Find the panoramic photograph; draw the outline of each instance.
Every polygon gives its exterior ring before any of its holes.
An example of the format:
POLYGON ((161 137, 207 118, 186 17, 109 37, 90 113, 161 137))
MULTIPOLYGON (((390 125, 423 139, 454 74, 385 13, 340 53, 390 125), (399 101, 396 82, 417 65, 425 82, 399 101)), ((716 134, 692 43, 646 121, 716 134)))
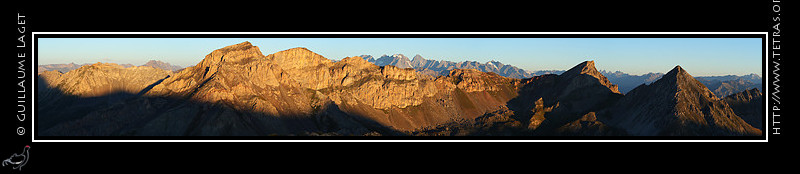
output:
POLYGON ((36 54, 35 128, 37 136, 402 136, 411 137, 424 136, 575 137, 710 136, 763 136, 765 112, 763 93, 763 43, 761 38, 38 38, 36 54))

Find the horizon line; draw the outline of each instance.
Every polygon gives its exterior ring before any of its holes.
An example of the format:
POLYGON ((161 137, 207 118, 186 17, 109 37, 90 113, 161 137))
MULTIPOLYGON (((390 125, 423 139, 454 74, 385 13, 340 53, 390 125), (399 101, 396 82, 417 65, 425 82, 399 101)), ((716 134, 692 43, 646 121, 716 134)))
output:
MULTIPOLYGON (((100 62, 77 63, 73 62, 67 63, 43 64, 37 64, 37 69, 39 65, 40 66, 46 65, 73 64, 82 66, 91 65, 99 63, 110 63, 118 65, 130 65, 138 67, 141 66, 145 66, 144 64, 138 65, 131 63, 124 63, 106 62, 98 61, 100 62)), ((599 72, 613 73, 620 72, 628 75, 637 76, 643 76, 649 74, 665 74, 665 72, 651 72, 640 74, 633 74, 625 72, 620 70, 616 70, 598 69, 599 72)), ((695 77, 710 77, 729 76, 733 75, 734 76, 739 76, 756 75, 763 78, 763 76, 759 73, 748 73, 750 74, 739 75, 735 74, 715 75, 698 75, 695 77)), ((534 71, 521 68, 517 67, 518 66, 510 65, 521 69, 522 69, 530 73, 541 71, 566 71, 569 69, 550 69, 534 70, 534 71)), ((154 59, 149 59, 148 61, 158 61, 166 63, 175 66, 177 64, 168 63, 170 62, 154 59)), ((178 65, 182 68, 186 68, 195 66, 196 65, 184 66, 178 65)), ((434 60, 436 59, 426 59, 424 60, 434 60)), ((448 61, 446 60, 436 60, 438 61, 448 61)), ((333 59, 327 59, 330 60, 335 60, 333 59)), ((479 62, 477 61, 471 61, 474 62, 479 62)), ((340 61, 340 59, 335 61, 340 61)), ((461 62, 466 62, 465 60, 461 62)), ((509 65, 511 64, 504 64, 509 65)), ((501 61, 496 61, 499 62, 501 61)), ((680 65, 675 65, 678 66, 680 65)))

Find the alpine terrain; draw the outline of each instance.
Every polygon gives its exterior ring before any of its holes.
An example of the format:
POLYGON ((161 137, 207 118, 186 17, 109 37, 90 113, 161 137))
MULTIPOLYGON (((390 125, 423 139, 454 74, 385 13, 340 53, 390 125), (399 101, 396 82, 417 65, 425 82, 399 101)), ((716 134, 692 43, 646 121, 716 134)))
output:
POLYGON ((750 125, 759 124, 757 108, 748 104, 759 99, 756 91, 721 99, 679 66, 652 83, 640 85, 626 94, 595 68, 595 61, 585 61, 560 74, 533 75, 517 68, 494 61, 483 64, 475 62, 453 62, 426 60, 418 55, 411 60, 402 55, 383 56, 377 60, 368 56, 356 56, 334 61, 305 48, 294 48, 266 55, 248 41, 213 51, 195 65, 178 70, 162 62, 151 62, 144 66, 125 67, 107 63, 85 65, 67 72, 43 71, 37 77, 37 133, 41 136, 264 136, 272 135, 325 136, 457 136, 465 135, 492 136, 626 136, 672 135, 677 136, 721 136, 762 135, 761 130, 750 125))

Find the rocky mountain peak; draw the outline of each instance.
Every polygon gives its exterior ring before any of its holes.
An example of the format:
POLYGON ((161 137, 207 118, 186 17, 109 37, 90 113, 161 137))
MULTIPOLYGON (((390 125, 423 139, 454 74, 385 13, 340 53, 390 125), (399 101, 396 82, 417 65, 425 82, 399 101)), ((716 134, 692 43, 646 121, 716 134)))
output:
POLYGON ((373 63, 376 61, 371 55, 359 55, 361 56, 357 56, 367 61, 373 63))
POLYGON ((375 64, 379 66, 392 65, 393 65, 400 68, 413 68, 411 60, 407 57, 402 54, 394 54, 390 56, 384 55, 380 57, 380 58, 376 60, 375 64))
POLYGON ((372 57, 368 55, 362 55, 361 57, 374 64, 380 66, 392 65, 401 68, 415 68, 420 74, 427 75, 434 77, 441 76, 446 76, 454 69, 477 69, 484 72, 493 72, 504 77, 516 78, 519 79, 531 77, 535 75, 532 73, 511 65, 507 65, 495 60, 490 61, 485 63, 481 63, 476 61, 469 61, 455 62, 443 60, 435 60, 427 59, 417 53, 411 60, 401 54, 388 55, 384 54, 379 59, 372 59, 372 57))
MULTIPOLYGON (((344 66, 350 67, 349 71, 361 70, 366 69, 372 67, 377 67, 377 66, 369 62, 363 58, 358 56, 353 56, 355 57, 348 57, 341 60, 335 63, 332 68, 339 67, 343 67, 339 69, 344 69, 344 66)), ((351 72, 346 72, 349 73, 351 72)))
POLYGON ((580 74, 586 74, 591 75, 597 77, 598 75, 601 76, 603 75, 595 68, 595 62, 593 61, 585 61, 575 66, 562 74, 568 76, 580 74))
POLYGON ((419 61, 424 61, 427 59, 424 59, 421 55, 417 54, 412 58, 412 62, 419 61))
POLYGON ((224 47, 213 51, 209 54, 207 54, 203 60, 195 66, 184 70, 181 74, 187 76, 194 76, 195 79, 202 81, 206 80, 218 72, 223 65, 230 64, 245 64, 257 60, 264 60, 265 57, 257 46, 253 46, 250 42, 245 41, 241 43, 224 47))
POLYGON ((726 97, 724 98, 738 101, 749 101, 755 98, 759 98, 763 95, 761 91, 756 88, 751 88, 753 89, 742 91, 743 92, 733 94, 726 97))
POLYGON ((394 54, 392 55, 391 56, 391 57, 400 58, 406 58, 407 60, 407 57, 405 55, 401 54, 394 54))
POLYGON ((253 47, 253 45, 248 41, 244 41, 244 42, 237 44, 227 46, 220 49, 221 50, 226 51, 224 50, 237 49, 248 49, 249 47, 253 47))
POLYGON ((763 99, 762 101, 763 94, 756 88, 754 88, 749 90, 745 90, 741 92, 730 95, 722 99, 724 101, 732 108, 736 115, 740 117, 745 121, 754 127, 759 129, 763 129, 764 112, 763 107, 763 99))
POLYGON ((695 94, 699 95, 703 98, 713 99, 717 99, 716 95, 710 90, 706 86, 696 79, 680 66, 678 65, 664 75, 658 80, 653 83, 655 85, 667 87, 668 86, 675 86, 674 92, 678 93, 679 92, 687 94, 695 94))
POLYGON ((426 65, 428 61, 429 60, 424 59, 421 55, 417 54, 412 59, 410 63, 411 64, 413 68, 422 67, 426 65))
POLYGON ((500 62, 495 60, 492 60, 486 63, 487 64, 491 64, 497 67, 498 68, 500 68, 504 66, 504 64, 500 62))
POLYGON ((174 71, 181 69, 181 67, 164 62, 156 60, 151 60, 149 61, 143 65, 141 66, 147 66, 151 67, 165 70, 174 71))
POLYGON ((364 58, 359 56, 356 56, 352 57, 347 57, 339 61, 340 62, 357 63, 357 64, 366 63, 370 63, 364 58))
POLYGON ((240 63, 254 60, 255 59, 264 57, 259 48, 246 41, 246 42, 241 43, 225 47, 215 50, 209 54, 199 63, 197 67, 202 67, 204 68, 218 66, 224 63, 240 63))
POLYGON ((77 69, 81 70, 84 70, 88 68, 124 68, 123 66, 118 64, 112 63, 107 63, 97 62, 97 63, 89 65, 90 66, 85 66, 77 69))
POLYGON ((559 76, 565 79, 572 79, 581 75, 587 75, 596 78, 600 84, 608 88, 615 93, 621 94, 618 89, 617 85, 612 84, 610 81, 595 68, 595 61, 584 61, 563 73, 559 76))
POLYGON ((277 53, 282 54, 296 54, 300 55, 311 54, 317 54, 307 48, 303 47, 294 47, 296 48, 292 48, 285 50, 277 52, 277 53))
POLYGON ((676 66, 658 80, 652 83, 649 87, 660 91, 657 93, 665 93, 664 95, 673 97, 680 103, 689 103, 699 105, 703 105, 711 101, 719 100, 714 93, 680 66, 676 66))
POLYGON ((171 72, 146 66, 138 67, 131 67, 127 68, 121 65, 113 63, 97 63, 83 66, 75 70, 63 74, 57 73, 50 73, 43 77, 48 86, 52 88, 57 88, 65 94, 83 97, 93 97, 105 95, 118 92, 125 92, 135 94, 145 87, 160 79, 165 78, 171 72), (58 77, 57 79, 52 77, 58 77))
POLYGON ((328 64, 332 63, 332 61, 306 48, 300 47, 290 49, 281 51, 267 56, 267 59, 272 60, 276 64, 280 65, 283 69, 287 70, 296 69, 302 69, 302 68, 319 66, 321 64, 328 64))
POLYGON ((675 80, 679 78, 682 80, 686 80, 686 78, 687 76, 692 78, 694 78, 680 66, 678 66, 680 65, 676 66, 667 73, 662 76, 662 79, 668 79, 675 80))
POLYGON ((164 64, 166 63, 161 61, 155 60, 150 60, 147 62, 142 66, 155 65, 160 64, 164 64))
POLYGON ((684 76, 684 77, 687 76, 692 77, 689 73, 684 70, 680 65, 678 65, 674 67, 674 68, 664 75, 665 76, 671 77, 684 76))
POLYGON ((661 78, 649 85, 641 85, 631 91, 616 103, 611 123, 624 128, 631 134, 636 135, 760 135, 761 131, 748 124, 734 113, 730 107, 718 98, 707 88, 680 66, 676 66, 661 78))

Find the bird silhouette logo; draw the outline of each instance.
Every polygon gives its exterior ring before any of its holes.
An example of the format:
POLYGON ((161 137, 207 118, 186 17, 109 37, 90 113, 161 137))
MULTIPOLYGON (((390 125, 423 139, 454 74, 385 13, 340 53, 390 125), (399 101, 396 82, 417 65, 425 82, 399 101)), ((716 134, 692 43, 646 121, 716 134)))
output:
POLYGON ((4 167, 8 165, 12 166, 12 169, 17 169, 21 171, 21 167, 26 165, 27 162, 29 158, 29 152, 30 146, 26 145, 24 148, 23 152, 20 154, 15 153, 8 158, 2 161, 2 166, 4 166, 4 167))

